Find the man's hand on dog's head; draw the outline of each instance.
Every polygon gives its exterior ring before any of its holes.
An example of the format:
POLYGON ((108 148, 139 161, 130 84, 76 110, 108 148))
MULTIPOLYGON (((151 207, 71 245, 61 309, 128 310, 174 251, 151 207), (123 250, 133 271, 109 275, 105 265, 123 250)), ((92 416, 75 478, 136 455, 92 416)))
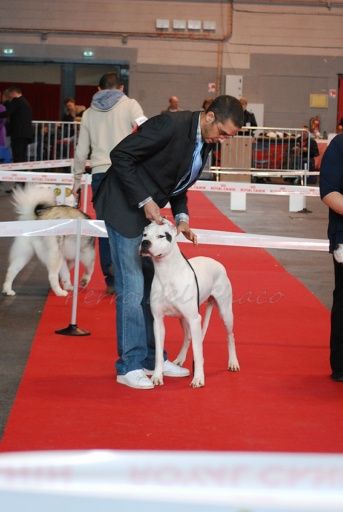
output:
POLYGON ((156 202, 152 200, 150 201, 143 206, 144 210, 145 216, 148 220, 153 221, 154 221, 158 224, 163 224, 163 219, 160 212, 160 209, 156 202))
POLYGON ((184 221, 180 221, 178 225, 177 226, 177 234, 182 233, 185 237, 187 239, 193 243, 195 245, 197 245, 197 236, 190 228, 188 223, 184 221))

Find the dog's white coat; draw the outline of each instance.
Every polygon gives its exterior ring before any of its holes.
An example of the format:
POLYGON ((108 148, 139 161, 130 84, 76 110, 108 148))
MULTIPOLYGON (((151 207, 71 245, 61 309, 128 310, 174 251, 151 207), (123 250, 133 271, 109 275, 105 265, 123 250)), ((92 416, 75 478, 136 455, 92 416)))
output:
POLYGON ((218 306, 227 331, 229 356, 228 369, 232 371, 239 371, 239 365, 236 353, 233 329, 232 294, 232 288, 223 265, 214 259, 206 257, 196 257, 189 260, 196 274, 199 288, 200 304, 209 299, 203 326, 201 324, 201 316, 198 309, 197 298, 197 288, 194 273, 181 253, 176 241, 177 232, 175 226, 165 219, 163 225, 153 222, 144 229, 141 247, 141 254, 152 257, 155 272, 152 284, 150 301, 151 309, 154 319, 154 330, 156 349, 155 367, 152 380, 155 385, 163 385, 163 352, 165 335, 164 316, 175 316, 180 318, 184 329, 184 341, 180 352, 174 362, 180 365, 184 363, 189 345, 192 340, 194 363, 194 377, 191 383, 192 387, 200 387, 205 385, 203 350, 203 338, 206 332, 210 314, 214 303, 218 306))
MULTIPOLYGON (((47 268, 50 285, 56 296, 66 296, 73 288, 70 278, 70 269, 74 265, 76 242, 76 237, 72 235, 67 236, 29 237, 16 237, 11 247, 9 257, 9 265, 3 286, 2 293, 6 295, 15 295, 12 285, 14 280, 17 275, 31 259, 34 253, 47 268)), ((55 206, 55 196, 53 190, 37 185, 28 184, 23 188, 18 186, 13 193, 13 201, 19 220, 55 219, 72 218, 86 218, 85 214, 78 209, 67 206, 55 206), (39 204, 48 207, 40 211, 38 217, 34 211, 39 204)), ((81 237, 81 244, 80 259, 86 268, 81 280, 81 286, 86 286, 89 282, 93 273, 95 256, 94 241, 91 237, 81 237)))

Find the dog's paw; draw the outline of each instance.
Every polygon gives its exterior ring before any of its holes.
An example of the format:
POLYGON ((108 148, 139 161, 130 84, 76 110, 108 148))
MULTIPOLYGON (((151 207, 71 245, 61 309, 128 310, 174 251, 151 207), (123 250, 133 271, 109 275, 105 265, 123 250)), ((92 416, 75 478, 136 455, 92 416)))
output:
POLYGON ((3 295, 10 296, 15 296, 16 294, 16 292, 12 289, 3 288, 2 293, 3 295))
POLYGON ((194 376, 193 380, 191 382, 191 387, 195 388, 204 387, 205 385, 205 380, 204 376, 199 376, 201 377, 194 376))
POLYGON ((58 296, 64 297, 68 296, 68 291, 64 290, 60 289, 62 290, 58 290, 56 291, 54 290, 55 295, 58 296))
POLYGON ((240 366, 237 359, 233 361, 229 361, 228 368, 229 371, 235 372, 239 372, 240 370, 240 366))
POLYGON ((87 287, 87 286, 89 283, 90 279, 88 278, 83 277, 80 282, 80 287, 83 288, 87 287))
POLYGON ((155 386, 162 385, 164 384, 163 379, 163 374, 161 373, 153 373, 151 380, 155 386))
POLYGON ((68 283, 69 282, 64 283, 63 281, 62 285, 64 290, 67 291, 73 291, 73 286, 70 282, 68 283))
POLYGON ((172 362, 175 364, 179 366, 183 366, 184 363, 186 358, 179 355, 178 355, 174 361, 172 362))

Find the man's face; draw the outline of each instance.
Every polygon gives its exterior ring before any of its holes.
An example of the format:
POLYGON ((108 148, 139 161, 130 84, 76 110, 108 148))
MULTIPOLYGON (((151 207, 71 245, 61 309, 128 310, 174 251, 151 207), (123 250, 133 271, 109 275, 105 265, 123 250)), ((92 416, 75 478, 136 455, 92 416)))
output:
POLYGON ((241 105, 244 111, 245 110, 247 109, 247 102, 244 100, 240 100, 241 105))
POLYGON ((10 91, 8 94, 8 98, 11 100, 20 96, 20 94, 16 91, 10 91))
POLYGON ((213 112, 209 112, 205 114, 205 115, 201 124, 201 131, 203 140, 207 143, 215 143, 222 142, 229 137, 233 136, 237 133, 239 128, 233 123, 231 119, 228 119, 222 122, 216 120, 213 112))
POLYGON ((170 108, 175 109, 175 110, 179 108, 179 101, 177 97, 171 97, 169 101, 170 103, 170 108))
POLYGON ((70 101, 66 103, 66 108, 68 112, 74 112, 76 108, 76 107, 75 103, 71 101, 70 101))

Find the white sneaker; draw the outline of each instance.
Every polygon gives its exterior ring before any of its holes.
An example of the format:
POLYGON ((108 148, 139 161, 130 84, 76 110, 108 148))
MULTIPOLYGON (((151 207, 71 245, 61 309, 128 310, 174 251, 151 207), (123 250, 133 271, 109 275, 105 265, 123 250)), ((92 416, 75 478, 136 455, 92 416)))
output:
MULTIPOLYGON (((167 377, 185 377, 190 375, 190 371, 189 370, 174 363, 168 360, 165 360, 163 366, 163 375, 167 377)), ((145 374, 148 375, 152 375, 154 370, 150 370, 144 369, 145 374)))
POLYGON ((129 372, 123 375, 117 375, 117 382, 128 386, 133 388, 140 389, 153 389, 154 385, 152 381, 146 376, 145 372, 141 369, 137 369, 129 372))

